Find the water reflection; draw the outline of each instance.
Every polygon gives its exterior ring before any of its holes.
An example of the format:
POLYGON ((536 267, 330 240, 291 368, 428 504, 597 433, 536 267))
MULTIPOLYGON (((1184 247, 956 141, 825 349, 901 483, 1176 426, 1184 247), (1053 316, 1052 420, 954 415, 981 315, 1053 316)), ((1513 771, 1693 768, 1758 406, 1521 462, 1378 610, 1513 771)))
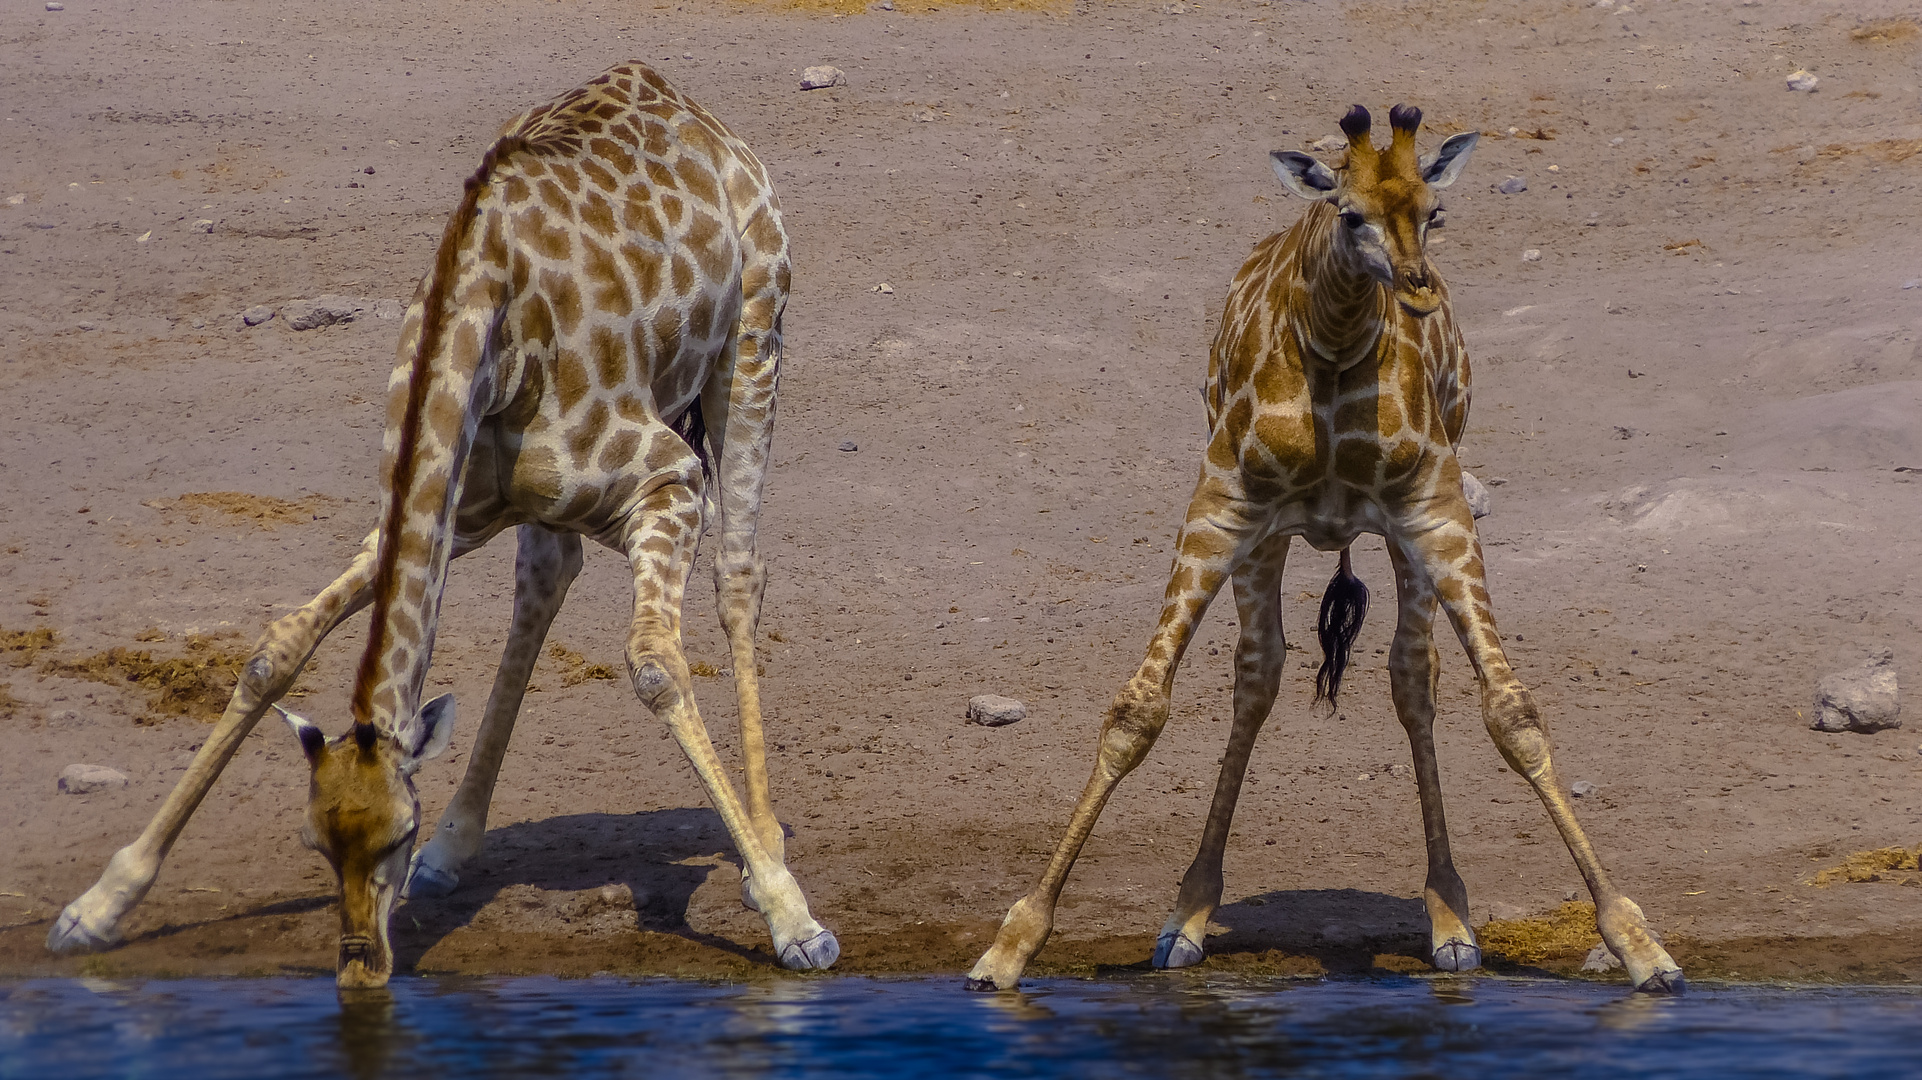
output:
POLYGON ((968 995, 955 979, 773 978, 747 985, 652 979, 396 979, 387 990, 336 999, 332 979, 0 982, 0 1080, 31 1076, 134 1075, 195 1080, 265 1076, 506 1076, 975 1077, 1076 1075, 1361 1077, 1523 1075, 1908 1075, 1922 1027, 1922 992, 1871 988, 1698 987, 1680 1001, 1632 995, 1622 986, 1490 977, 1288 980, 1187 974, 1099 980, 1039 980, 1026 993, 968 995))

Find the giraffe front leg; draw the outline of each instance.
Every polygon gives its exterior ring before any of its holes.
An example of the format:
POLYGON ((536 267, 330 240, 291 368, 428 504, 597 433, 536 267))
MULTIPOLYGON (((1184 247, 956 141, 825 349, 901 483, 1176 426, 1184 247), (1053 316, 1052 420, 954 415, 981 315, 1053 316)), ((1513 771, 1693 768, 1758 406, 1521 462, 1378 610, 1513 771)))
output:
POLYGON ((63 909, 47 936, 47 948, 56 953, 96 951, 119 943, 123 918, 147 893, 181 830, 262 714, 287 691, 322 639, 342 620, 368 603, 378 531, 369 535, 347 571, 303 607, 271 623, 241 672, 224 714, 170 794, 138 838, 115 853, 97 883, 63 909))
POLYGON ((752 901, 768 925, 775 955, 783 966, 795 970, 819 970, 831 966, 840 954, 837 938, 812 917, 805 897, 792 873, 764 844, 714 750, 695 703, 691 677, 681 646, 681 601, 703 522, 698 467, 677 482, 655 490, 636 510, 622 542, 634 572, 635 614, 627 645, 628 670, 638 697, 669 729, 692 764, 751 874, 752 901))
POLYGON ((1025 967, 1050 936, 1061 890, 1077 856, 1117 784, 1143 760, 1168 720, 1173 679, 1192 635, 1213 596, 1254 545, 1267 515, 1258 507, 1230 490, 1230 479, 1205 473, 1190 504, 1180 536, 1160 618, 1140 667, 1111 703, 1102 727, 1094 768, 1077 802, 1066 831, 1036 887, 1011 907, 992 945, 967 975, 966 988, 983 991, 1016 989, 1025 967))
POLYGON ((480 851, 492 794, 530 677, 549 629, 582 565, 582 542, 576 533, 557 533, 529 523, 518 528, 514 608, 508 638, 463 780, 428 842, 413 854, 403 895, 410 898, 446 896, 458 886, 460 866, 480 851))
POLYGON ((1469 923, 1467 888, 1453 865, 1432 731, 1434 717, 1437 658, 1432 632, 1437 598, 1425 574, 1391 545, 1390 552, 1397 578, 1398 623, 1390 654, 1391 689, 1396 712, 1410 739, 1429 863, 1422 897, 1431 928, 1431 961, 1438 970, 1465 971, 1481 967, 1481 951, 1469 923))
POLYGON ((1569 798, 1555 774, 1547 725, 1528 690, 1514 674, 1501 647, 1488 596, 1481 550, 1464 501, 1456 520, 1396 539, 1406 557, 1424 567, 1475 669, 1482 688, 1483 723, 1507 764, 1531 784, 1568 848, 1596 903, 1598 930, 1610 950, 1622 961, 1636 990, 1674 995, 1685 990, 1684 974, 1649 929, 1641 908, 1615 888, 1577 820, 1569 798))
POLYGON ((1175 909, 1158 937, 1151 964, 1156 968, 1169 969, 1198 965, 1205 957, 1206 926, 1221 900, 1223 885, 1223 855, 1252 749, 1277 695, 1286 655, 1278 599, 1289 542, 1288 536, 1277 536, 1258 546, 1232 577, 1241 631, 1235 651, 1235 684, 1233 725, 1197 856, 1183 878, 1175 909))

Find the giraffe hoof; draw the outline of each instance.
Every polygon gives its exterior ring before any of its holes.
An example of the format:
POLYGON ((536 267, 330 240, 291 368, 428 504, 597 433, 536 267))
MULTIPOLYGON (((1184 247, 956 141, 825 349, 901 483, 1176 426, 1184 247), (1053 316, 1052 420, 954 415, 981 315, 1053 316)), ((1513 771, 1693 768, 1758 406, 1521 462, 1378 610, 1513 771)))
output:
POLYGON ((840 952, 838 941, 831 932, 824 929, 804 941, 790 943, 780 950, 780 960, 783 967, 794 971, 823 970, 829 967, 838 959, 840 952))
POLYGON ((1471 971, 1481 967, 1482 962, 1481 951, 1476 944, 1451 939, 1435 949, 1433 954, 1432 963, 1437 970, 1451 972, 1471 971))
POLYGON ((1180 932, 1167 932, 1158 937, 1151 964, 1157 969, 1177 969, 1193 966, 1205 959, 1205 949, 1180 932))
POLYGON ((102 951, 118 944, 117 936, 97 933, 86 927, 75 903, 64 909, 48 934, 46 945, 50 952, 61 955, 102 951))
POLYGON ((998 992, 1001 988, 990 978, 977 978, 969 975, 964 982, 964 989, 971 992, 984 993, 998 992))
POLYGON ((1682 996, 1686 990, 1686 984, 1682 971, 1677 968, 1665 971, 1657 971, 1634 989, 1638 993, 1669 996, 1682 996))
POLYGON ((451 894, 459 884, 458 874, 435 869, 416 858, 410 870, 410 875, 401 895, 406 898, 438 898, 451 894))

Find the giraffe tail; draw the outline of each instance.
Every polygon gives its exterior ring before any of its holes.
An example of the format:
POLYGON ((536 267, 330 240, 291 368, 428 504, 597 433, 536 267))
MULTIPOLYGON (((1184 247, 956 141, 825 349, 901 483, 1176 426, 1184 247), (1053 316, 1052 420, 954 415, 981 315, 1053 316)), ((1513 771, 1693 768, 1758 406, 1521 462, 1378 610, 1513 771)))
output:
POLYGON ((1325 656, 1316 676, 1316 701, 1335 702, 1348 664, 1350 651, 1365 620, 1369 598, 1368 588, 1352 571, 1350 550, 1345 547, 1341 553, 1339 567, 1324 593, 1317 626, 1317 635, 1325 656))

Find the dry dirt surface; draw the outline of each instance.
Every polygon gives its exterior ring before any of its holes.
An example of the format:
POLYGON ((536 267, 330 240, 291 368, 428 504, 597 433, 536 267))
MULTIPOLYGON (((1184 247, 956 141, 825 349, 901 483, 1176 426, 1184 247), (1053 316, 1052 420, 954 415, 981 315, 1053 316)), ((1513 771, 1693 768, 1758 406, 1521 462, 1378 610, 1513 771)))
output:
MULTIPOLYGON (((1509 654, 1550 715, 1563 779, 1596 785, 1577 805, 1597 849, 1692 974, 1900 980, 1922 975, 1918 732, 1822 735, 1807 724, 1816 679, 1883 648, 1922 671, 1922 102, 1916 10, 1899 2, 1099 2, 857 6, 639 2, 337 3, 34 1, 0 14, 0 728, 0 974, 331 970, 332 879, 296 837, 306 769, 286 730, 263 723, 193 819, 117 952, 56 960, 41 947, 50 920, 143 825, 201 740, 255 634, 334 577, 372 523, 382 399, 399 320, 466 176, 503 120, 625 58, 652 62, 742 134, 774 170, 798 257, 764 545, 772 569, 763 640, 775 791, 796 872, 853 971, 963 971, 1040 868, 1089 769, 1100 714, 1146 643, 1201 443, 1204 354, 1230 277, 1254 242, 1300 214, 1267 168, 1268 151, 1311 147, 1351 103, 1422 106, 1425 146, 1458 129, 1484 132, 1437 246, 1478 371, 1464 462, 1495 487, 1482 532, 1509 654), (360 317, 317 329, 242 324, 242 311, 322 296, 354 297, 360 317), (1030 717, 999 730, 964 725, 967 698, 987 691, 1025 699, 1030 717), (56 774, 82 761, 126 772, 125 789, 59 795, 56 774), (800 69, 837 65, 846 86, 799 91, 800 69), (1811 883, 1856 851, 1901 851, 1811 883)), ((739 907, 735 856, 681 754, 617 676, 630 588, 618 557, 595 550, 555 628, 497 792, 487 847, 451 898, 405 903, 393 919, 404 969, 770 975, 760 919, 739 907)), ((1311 709, 1314 608, 1334 558, 1296 546, 1285 620, 1302 650, 1256 754, 1229 851, 1211 966, 1280 973, 1422 968, 1422 830, 1384 672, 1393 606, 1377 603, 1338 715, 1311 709)), ((1159 747, 1121 787, 1075 872, 1039 973, 1142 963, 1196 845, 1229 715, 1233 607, 1221 603, 1200 632, 1159 747)), ((1491 967, 1572 970, 1591 941, 1561 908, 1582 884, 1538 803, 1489 746, 1464 658, 1445 640, 1439 742, 1457 856, 1478 924, 1495 917, 1491 967)), ((478 715, 507 626, 513 547, 505 538, 454 569, 432 681, 478 715)), ((736 746, 727 658, 702 569, 691 592, 688 648, 722 753, 736 746)), ((289 706, 341 727, 361 620, 328 640, 289 706)), ((419 781, 432 822, 464 769, 469 727, 419 781)), ((1356 556, 1379 601, 1393 586, 1378 539, 1356 556)))

